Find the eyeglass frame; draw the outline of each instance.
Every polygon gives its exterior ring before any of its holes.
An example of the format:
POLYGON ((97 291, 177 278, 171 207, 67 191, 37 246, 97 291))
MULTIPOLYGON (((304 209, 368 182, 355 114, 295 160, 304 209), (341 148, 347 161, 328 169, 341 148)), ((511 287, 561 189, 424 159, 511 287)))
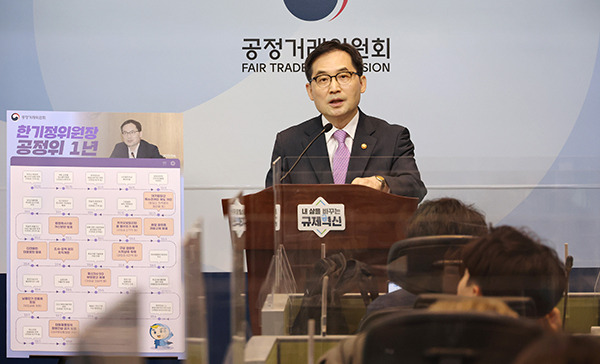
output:
POLYGON ((335 78, 339 85, 345 85, 349 84, 351 80, 353 75, 358 75, 360 76, 358 72, 356 72, 345 70, 346 71, 341 71, 334 75, 333 76, 325 73, 317 75, 310 80, 311 82, 314 81, 317 86, 323 88, 329 87, 331 84, 332 79, 335 78), (349 73, 350 77, 348 83, 342 83, 338 80, 337 76, 344 73, 349 73), (317 80, 318 78, 326 76, 329 78, 329 82, 325 85, 320 85, 317 80))
POLYGON ((140 132, 139 130, 133 130, 131 131, 122 131, 121 134, 124 135, 133 135, 140 132))

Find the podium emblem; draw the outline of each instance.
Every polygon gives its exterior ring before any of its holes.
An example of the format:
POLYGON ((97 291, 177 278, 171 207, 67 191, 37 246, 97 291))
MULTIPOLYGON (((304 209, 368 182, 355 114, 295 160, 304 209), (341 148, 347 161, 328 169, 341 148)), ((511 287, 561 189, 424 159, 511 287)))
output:
POLYGON ((230 228, 237 236, 239 239, 243 235, 246 230, 245 206, 240 203, 239 199, 236 198, 234 202, 230 207, 229 217, 230 223, 230 228))
POLYGON ((319 197, 311 204, 299 204, 297 207, 297 222, 299 231, 312 231, 322 239, 329 231, 341 231, 345 230, 346 221, 345 220, 345 208, 344 204, 329 204, 323 197, 319 197))

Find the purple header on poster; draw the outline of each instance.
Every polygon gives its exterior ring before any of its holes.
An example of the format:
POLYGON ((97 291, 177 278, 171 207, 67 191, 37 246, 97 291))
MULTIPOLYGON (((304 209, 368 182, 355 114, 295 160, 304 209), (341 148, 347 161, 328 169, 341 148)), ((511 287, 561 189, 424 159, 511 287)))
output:
POLYGON ((54 166, 77 167, 107 167, 154 168, 180 168, 180 163, 179 159, 149 159, 139 158, 135 159, 123 158, 56 158, 24 157, 13 156, 10 160, 10 166, 54 166))

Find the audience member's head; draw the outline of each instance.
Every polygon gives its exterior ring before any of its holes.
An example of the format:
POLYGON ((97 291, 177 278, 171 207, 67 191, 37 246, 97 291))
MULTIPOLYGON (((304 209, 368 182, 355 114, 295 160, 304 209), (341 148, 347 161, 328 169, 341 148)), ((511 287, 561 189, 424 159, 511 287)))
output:
POLYGON ((523 350, 514 362, 516 364, 600 364, 600 339, 596 337, 585 336, 561 335, 546 335, 523 350))
POLYGON ((422 202, 411 219, 409 220, 406 233, 407 238, 424 236, 443 235, 465 235, 480 236, 488 232, 484 214, 472 205, 468 205, 454 198, 440 198, 422 202))
POLYGON ((428 307, 428 311, 439 312, 482 312, 493 313, 516 318, 520 316, 504 302, 498 299, 491 297, 462 297, 465 299, 455 300, 441 300, 434 303, 428 307))
POLYGON ((566 285, 566 275, 564 266, 553 249, 541 243, 538 238, 533 235, 509 226, 502 226, 491 229, 490 233, 479 238, 464 246, 461 253, 464 271, 462 278, 458 286, 458 294, 469 296, 511 296, 530 297, 534 302, 538 316, 547 318, 546 322, 554 329, 558 329, 560 318, 559 312, 555 307, 563 295, 566 285))

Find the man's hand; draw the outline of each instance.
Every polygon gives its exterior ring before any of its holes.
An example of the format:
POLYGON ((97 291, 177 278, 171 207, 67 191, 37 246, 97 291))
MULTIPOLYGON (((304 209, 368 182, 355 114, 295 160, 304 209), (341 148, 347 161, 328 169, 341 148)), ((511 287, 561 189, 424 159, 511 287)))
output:
POLYGON ((372 176, 370 177, 358 177, 353 180, 352 183, 353 184, 363 185, 384 192, 389 193, 390 189, 388 185, 385 182, 382 187, 382 182, 375 177, 376 176, 372 176))

